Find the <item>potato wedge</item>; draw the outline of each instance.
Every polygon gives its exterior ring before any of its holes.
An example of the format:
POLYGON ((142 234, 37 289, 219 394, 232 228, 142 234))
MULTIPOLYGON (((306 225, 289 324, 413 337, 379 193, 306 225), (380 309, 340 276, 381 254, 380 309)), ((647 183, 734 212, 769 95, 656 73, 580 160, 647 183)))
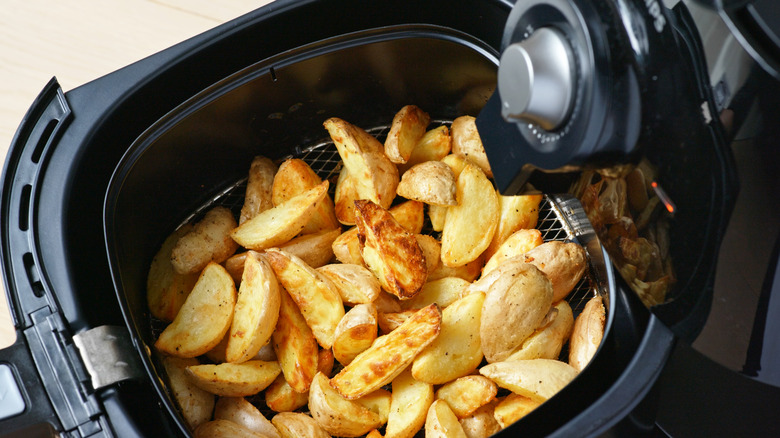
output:
POLYGON ((543 194, 533 194, 510 196, 505 196, 497 192, 499 203, 499 222, 498 227, 491 243, 487 249, 486 254, 489 259, 492 256, 503 242, 519 229, 532 229, 536 228, 538 222, 539 206, 543 198, 543 194))
POLYGON ((395 296, 391 294, 381 290, 379 294, 373 303, 376 306, 378 314, 383 313, 387 313, 400 312, 401 310, 400 300, 395 296))
POLYGON ((339 173, 334 195, 334 210, 338 221, 342 224, 350 226, 355 224, 354 209, 354 201, 360 198, 357 187, 357 179, 351 176, 347 167, 342 167, 339 173))
POLYGON ((425 133, 427 127, 430 122, 430 116, 418 107, 414 105, 406 105, 395 115, 386 139, 384 145, 384 151, 386 156, 394 163, 402 164, 408 162, 413 150, 425 133))
POLYGON ((393 312, 378 312, 377 319, 378 325, 382 334, 387 334, 398 328, 415 314, 420 309, 410 309, 406 310, 393 312))
POLYGON ((395 196, 399 178, 398 169, 387 157, 384 153, 384 147, 380 142, 362 129, 337 118, 330 118, 325 121, 324 125, 335 145, 350 176, 355 179, 355 185, 357 192, 357 199, 367 199, 385 208, 389 208, 395 196))
POLYGON ((551 322, 539 328, 523 342, 524 343, 505 360, 509 361, 541 358, 548 359, 558 359, 564 344, 570 337, 574 323, 573 314, 570 305, 564 300, 560 300, 551 310, 554 314, 551 322))
POLYGON ((457 205, 455 197, 456 178, 450 167, 446 164, 440 161, 427 161, 414 166, 404 173, 397 188, 397 194, 405 198, 422 202, 432 205, 448 206, 457 205))
POLYGON ((466 435, 456 416, 448 405, 446 401, 440 399, 433 402, 428 410, 425 425, 425 438, 465 438, 466 435))
POLYGON ((402 299, 409 299, 419 292, 427 277, 427 266, 421 249, 415 237, 401 226, 386 209, 368 200, 355 201, 356 222, 361 249, 361 253, 367 266, 375 275, 384 289, 402 299))
POLYGON ((448 155, 441 159, 441 161, 450 166, 456 178, 457 179, 462 171, 470 163, 477 165, 475 162, 463 155, 453 153, 448 155))
POLYGON ((336 288, 344 303, 351 306, 359 304, 366 304, 374 302, 381 291, 381 287, 376 277, 366 268, 360 265, 350 264, 330 264, 317 268, 317 271, 329 278, 336 288))
POLYGON ((419 309, 434 303, 438 304, 441 308, 445 308, 459 299, 464 288, 471 283, 459 277, 445 277, 443 278, 429 281, 424 284, 420 293, 408 300, 401 301, 401 305, 403 309, 419 309))
POLYGON ((441 244, 432 236, 425 234, 415 234, 415 238, 422 251, 426 264, 427 271, 429 274, 437 268, 440 262, 441 244))
POLYGON ((463 297, 442 310, 441 331, 436 339, 424 350, 415 359, 412 365, 412 375, 418 380, 433 384, 442 384, 466 375, 476 370, 483 358, 479 333, 481 316, 485 295, 480 292, 463 297))
MULTIPOLYGON (((321 184, 322 180, 305 161, 295 158, 291 158, 282 163, 273 180, 272 198, 274 206, 279 205, 308 190, 321 184)), ((336 217, 334 202, 329 196, 325 196, 315 207, 315 211, 309 221, 300 232, 304 234, 309 234, 341 227, 336 217)))
POLYGON ((239 288, 238 294, 226 349, 226 361, 234 363, 245 362, 255 356, 264 345, 268 343, 275 328, 279 314, 280 298, 279 284, 271 267, 264 256, 253 251, 249 251, 246 257, 241 284, 239 288))
POLYGON ((583 370, 594 356, 600 345, 604 334, 606 317, 605 310, 601 296, 597 295, 590 299, 574 323, 573 330, 571 334, 569 349, 569 364, 579 371, 583 370))
POLYGON ((229 420, 213 420, 202 424, 195 429, 194 434, 194 438, 268 438, 268 435, 249 430, 229 420))
POLYGON ((186 224, 167 237, 154 257, 151 263, 147 278, 147 304, 152 315, 157 318, 164 321, 172 321, 185 301, 199 277, 199 273, 187 274, 178 274, 172 266, 170 255, 173 248, 181 236, 185 235, 192 229, 192 225, 186 224))
POLYGON ((409 200, 393 206, 388 210, 394 219, 406 230, 412 234, 417 234, 421 233, 425 221, 424 210, 424 204, 417 201, 409 200))
POLYGON ((441 257, 444 265, 451 267, 456 267, 464 265, 477 259, 491 242, 498 224, 498 218, 499 208, 497 196, 492 184, 481 170, 474 165, 468 164, 458 178, 456 196, 459 205, 449 207, 441 237, 442 247, 441 257))
POLYGON ((489 162, 476 126, 474 117, 466 115, 456 118, 452 123, 451 127, 452 145, 452 153, 466 157, 476 163, 489 178, 493 177, 489 162))
POLYGON ((348 364, 360 353, 369 348, 377 336, 377 316, 376 307, 371 303, 354 305, 344 316, 336 327, 332 349, 335 359, 344 365, 348 364))
POLYGON ((162 363, 168 378, 170 390, 188 426, 193 429, 210 420, 215 404, 215 396, 211 393, 200 388, 190 379, 185 370, 189 366, 196 365, 200 362, 195 358, 162 357, 162 363))
POLYGON ((494 399, 493 401, 479 408, 472 414, 459 420, 462 427, 468 438, 486 438, 498 432, 503 428, 501 426, 494 417, 494 409, 499 399, 494 399))
POLYGON ((432 229, 437 232, 441 232, 443 230, 447 212, 448 206, 430 205, 428 209, 428 214, 431 224, 432 229))
POLYGON ((308 406, 315 421, 328 433, 335 436, 352 437, 361 436, 382 425, 380 416, 355 401, 344 399, 329 383, 328 378, 321 373, 316 374, 310 388, 308 406))
POLYGON ((251 360, 242 363, 234 364, 230 363, 193 365, 186 368, 187 373, 198 387, 219 396, 232 397, 240 397, 254 395, 268 387, 281 372, 281 368, 277 362, 267 362, 256 360, 251 360))
POLYGON ((544 243, 541 232, 537 229, 520 229, 507 238, 497 249, 488 260, 482 271, 482 275, 485 275, 494 269, 499 264, 505 260, 523 254, 544 243))
POLYGON ((409 370, 406 370, 393 379, 391 387, 392 391, 391 405, 384 438, 412 438, 424 425, 428 409, 433 402, 434 398, 433 385, 418 381, 413 378, 409 370))
MULTIPOLYGON (((264 392, 265 404, 272 410, 276 412, 290 412, 299 409, 307 404, 309 395, 308 390, 304 392, 297 392, 288 384, 283 375, 279 375, 264 392)), ((318 353, 317 371, 325 375, 330 375, 334 364, 334 358, 331 350, 320 349, 318 353)))
POLYGON ((285 288, 296 303, 318 342, 322 347, 327 349, 332 346, 334 333, 338 323, 344 315, 344 306, 336 288, 328 278, 309 266, 299 258, 276 248, 271 248, 266 251, 266 256, 281 285, 285 288))
POLYGON ((302 235, 296 237, 286 243, 280 245, 279 249, 298 257, 311 267, 316 268, 322 266, 331 262, 334 258, 333 247, 333 243, 337 237, 341 234, 341 228, 334 228, 332 229, 325 229, 321 231, 302 235))
POLYGON ((543 244, 526 252, 524 258, 526 263, 530 263, 536 266, 550 278, 553 286, 553 301, 558 301, 565 298, 573 289, 581 279, 587 267, 587 255, 583 247, 573 242, 566 243, 558 241, 550 241, 543 244))
POLYGON ((441 325, 441 310, 434 304, 418 311, 398 328, 389 334, 378 337, 371 347, 360 354, 348 365, 330 380, 330 384, 343 396, 348 399, 354 399, 359 398, 377 389, 390 382, 407 367, 422 350, 435 340, 439 333, 441 325))
POLYGON ((392 395, 390 391, 380 388, 375 391, 355 400, 354 401, 362 406, 379 415, 380 421, 383 425, 387 422, 389 415, 392 395))
POLYGON ((439 263, 433 271, 429 273, 428 281, 431 281, 447 277, 458 277, 472 283, 480 274, 484 266, 484 256, 480 255, 477 259, 464 265, 456 267, 451 267, 444 265, 439 259, 439 263))
POLYGON ((204 354, 219 344, 230 327, 236 300, 236 290, 233 280, 222 266, 211 261, 202 272, 192 291, 185 301, 173 322, 166 327, 155 342, 155 348, 165 354, 180 357, 194 357, 204 354))
POLYGON ((439 161, 450 153, 451 149, 451 138, 448 126, 444 125, 428 130, 415 146, 407 162, 403 164, 398 164, 399 172, 402 174, 414 165, 427 161, 439 161))
POLYGON ((301 232, 316 210, 317 205, 327 194, 329 182, 325 180, 319 185, 281 204, 263 212, 245 222, 231 231, 231 235, 234 240, 247 249, 260 250, 284 244, 301 232))
POLYGON ((277 429, 283 438, 299 438, 303 437, 310 438, 330 438, 330 435, 321 428, 313 418, 306 414, 298 412, 283 412, 277 414, 271 419, 272 423, 277 429))
POLYGON ((286 381, 295 391, 302 393, 307 391, 317 370, 318 362, 318 345, 316 339, 296 304, 285 290, 280 290, 280 311, 276 329, 272 335, 273 346, 286 381))
POLYGON ((494 413, 494 417, 502 428, 507 427, 532 411, 541 404, 541 402, 518 394, 511 393, 495 406, 494 413))
POLYGON ((262 434, 270 438, 281 438, 277 430, 267 418, 261 413, 259 409, 242 397, 220 397, 214 409, 214 420, 228 420, 244 428, 253 432, 262 434))
POLYGON ((436 392, 436 398, 445 400, 456 416, 460 419, 462 419, 470 415, 480 408, 493 400, 497 393, 497 387, 495 383, 486 377, 479 375, 468 375, 456 379, 440 387, 436 392))
POLYGON ((479 332, 482 344, 482 350, 488 362, 494 362, 504 360, 530 336, 540 325, 552 306, 552 286, 550 280, 535 266, 525 263, 519 263, 499 276, 489 287, 484 302, 479 332))
POLYGON ((271 209, 274 205, 272 199, 272 190, 274 177, 278 167, 268 158, 261 156, 256 156, 250 165, 244 201, 240 214, 238 225, 242 224, 247 220, 266 210, 271 209))
POLYGON ((237 226, 236 222, 231 211, 225 207, 217 206, 208 211, 202 219, 194 225, 190 231, 178 239, 171 252, 171 262, 176 272, 182 274, 198 273, 210 262, 222 263, 238 249, 238 244, 230 238, 231 230, 237 226))
POLYGON ((550 359, 533 359, 508 362, 496 362, 480 368, 480 373, 492 380, 499 386, 520 395, 526 396, 536 401, 542 402, 547 400, 568 384, 578 373, 576 369, 564 362, 550 359))

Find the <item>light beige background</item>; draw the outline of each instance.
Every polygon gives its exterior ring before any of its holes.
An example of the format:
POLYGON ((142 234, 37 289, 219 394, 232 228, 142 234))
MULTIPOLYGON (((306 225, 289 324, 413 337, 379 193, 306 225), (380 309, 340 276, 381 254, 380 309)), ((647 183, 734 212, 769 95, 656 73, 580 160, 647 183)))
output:
MULTIPOLYGON (((246 13, 266 4, 271 0, 227 0, 220 2, 205 0, 75 0, 68 1, 34 0, 0 0, 0 131, 0 162, 4 163, 6 155, 16 129, 33 100, 52 77, 56 76, 63 90, 67 91, 246 13)), ((0 283, 0 348, 12 344, 15 336, 3 290, 0 283)))

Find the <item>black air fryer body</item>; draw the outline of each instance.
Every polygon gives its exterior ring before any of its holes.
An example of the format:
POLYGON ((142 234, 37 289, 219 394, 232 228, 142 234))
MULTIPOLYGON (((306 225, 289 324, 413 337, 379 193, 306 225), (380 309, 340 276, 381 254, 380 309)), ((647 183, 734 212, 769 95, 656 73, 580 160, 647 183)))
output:
MULTIPOLYGON (((143 288, 147 266, 163 238, 198 206, 244 175, 252 157, 259 154, 277 158, 297 152, 295 147, 322 136, 322 117, 339 116, 361 127, 385 123, 404 104, 415 103, 441 120, 480 112, 495 89, 496 71, 512 3, 495 0, 456 2, 434 0, 426 2, 333 0, 324 2, 281 0, 64 94, 54 79, 32 105, 15 137, 4 168, 0 213, 4 280, 17 332, 16 344, 0 352, 0 363, 9 365, 26 405, 22 412, 0 421, 2 432, 51 429, 69 436, 185 436, 188 432, 164 387, 164 379, 150 355, 149 325, 143 288), (117 362, 124 364, 118 373, 99 371, 102 365, 115 370, 117 362), (158 138, 151 126, 173 134, 158 138), (132 174, 132 184, 121 183, 132 174)), ((671 10, 663 9, 670 62, 648 49, 646 63, 663 69, 657 76, 636 63, 626 46, 608 61, 613 68, 635 77, 633 85, 645 97, 617 95, 635 109, 637 138, 643 153, 664 166, 660 181, 680 207, 674 234, 680 282, 669 303, 648 311, 619 277, 611 309, 612 325, 594 363, 561 392, 501 435, 582 436, 609 433, 626 436, 660 432, 655 422, 664 389, 656 384, 667 363, 688 365, 674 350, 679 338, 692 339, 706 318, 720 242, 733 207, 736 184, 732 160, 717 120, 704 118, 703 109, 714 110, 695 29, 681 4, 671 10), (668 75, 673 88, 655 84, 668 75)), ((615 1, 615 7, 601 6, 615 19, 630 5, 634 24, 654 18, 643 1, 615 1)), ((632 27, 604 26, 604 44, 623 44, 632 27)), ((535 183, 557 190, 562 180, 541 175, 535 183)), ((761 394, 777 402, 777 391, 767 390, 761 394)), ((685 375, 661 381, 679 382, 685 375)))

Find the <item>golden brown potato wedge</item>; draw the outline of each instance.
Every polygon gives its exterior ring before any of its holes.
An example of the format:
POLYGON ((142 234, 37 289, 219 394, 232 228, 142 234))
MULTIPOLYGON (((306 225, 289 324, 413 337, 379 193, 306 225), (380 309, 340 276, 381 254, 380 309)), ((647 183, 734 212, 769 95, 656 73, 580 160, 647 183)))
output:
POLYGON ((497 387, 495 383, 486 377, 479 375, 468 375, 456 379, 441 386, 436 392, 436 398, 445 400, 456 416, 460 419, 462 419, 470 415, 480 408, 493 400, 497 393, 497 387))
POLYGON ((440 161, 427 161, 414 166, 404 173, 397 188, 397 194, 405 198, 422 202, 432 205, 448 206, 457 205, 455 197, 456 178, 450 167, 446 164, 440 161))
POLYGON ((340 296, 336 288, 328 278, 309 266, 299 258, 276 248, 271 248, 266 251, 266 256, 281 285, 286 289, 297 305, 318 342, 322 347, 327 349, 332 346, 334 333, 338 323, 344 315, 344 307, 340 296))
POLYGON ((457 418, 445 400, 439 399, 432 403, 428 410, 425 425, 425 438, 466 438, 466 435, 457 418))
POLYGON ((481 317, 480 332, 483 353, 488 362, 500 361, 506 358, 528 338, 540 325, 552 306, 552 285, 547 276, 531 264, 519 263, 499 276, 490 286, 487 292, 481 317))
POLYGON ((573 313, 570 306, 564 299, 554 305, 550 312, 553 314, 551 322, 538 328, 534 333, 525 340, 521 346, 506 359, 507 361, 542 358, 547 359, 558 359, 563 346, 570 337, 574 323, 573 313))
POLYGON ((508 362, 498 362, 486 365, 480 369, 480 373, 495 382, 498 386, 540 402, 547 400, 568 384, 578 373, 576 369, 564 362, 550 359, 533 359, 508 362))
POLYGON ((462 116, 454 119, 451 126, 452 146, 452 153, 466 157, 478 165, 489 178, 493 177, 491 169, 480 137, 475 122, 475 118, 471 116, 462 116))
POLYGON ((532 229, 536 228, 538 222, 539 206, 543 198, 543 194, 531 194, 511 196, 504 196, 497 192, 499 203, 499 222, 498 227, 491 243, 486 252, 488 257, 492 256, 503 242, 519 229, 532 229))
POLYGON ((211 393, 200 388, 190 379, 186 372, 186 367, 199 364, 198 360, 194 358, 163 357, 162 361, 168 380, 173 397, 178 405, 183 416, 190 428, 194 429, 211 419, 212 414, 215 404, 215 396, 211 393))
POLYGON ((414 297, 408 300, 401 301, 402 308, 407 309, 418 309, 434 303, 438 304, 441 308, 445 308, 459 299, 464 288, 471 283, 459 277, 445 277, 443 278, 429 281, 424 284, 421 292, 414 297))
POLYGON ((425 133, 427 127, 430 122, 430 116, 418 107, 414 105, 406 105, 396 114, 393 120, 384 145, 384 151, 388 158, 394 163, 406 163, 409 159, 413 150, 425 133))
POLYGON ((155 343, 155 348, 165 354, 180 357, 194 357, 204 354, 219 344, 230 327, 236 300, 236 292, 233 280, 224 268, 219 264, 211 262, 206 267, 172 323, 165 328, 155 343))
POLYGON ((316 269, 322 274, 330 279, 340 295, 344 303, 351 306, 359 304, 366 304, 374 302, 381 291, 381 287, 376 277, 366 268, 360 265, 350 264, 329 264, 316 269))
POLYGON ((377 336, 377 315, 376 308, 372 303, 355 305, 343 317, 336 328, 332 349, 335 359, 344 365, 348 364, 360 353, 370 347, 377 336))
POLYGON ((231 232, 232 238, 242 246, 249 249, 260 250, 280 245, 287 242, 301 232, 316 210, 316 206, 327 194, 329 182, 325 180, 319 185, 281 204, 263 212, 245 222, 231 232))
POLYGON ((244 266, 242 279, 239 289, 226 350, 226 358, 227 362, 241 363, 253 358, 270 339, 276 325, 279 313, 280 301, 280 294, 279 285, 274 273, 264 256, 253 251, 249 251, 244 266))
MULTIPOLYGON (((276 412, 290 412, 298 409, 304 406, 308 403, 308 390, 304 392, 297 392, 288 384, 283 375, 279 375, 264 392, 265 404, 272 410, 276 412)), ((317 371, 325 375, 330 375, 334 364, 334 358, 331 350, 320 349, 318 353, 317 371)))
MULTIPOLYGON (((279 205, 308 190, 322 183, 321 179, 304 160, 292 158, 282 163, 273 180, 273 205, 279 205)), ((329 196, 325 196, 315 207, 315 211, 310 219, 301 232, 303 234, 309 234, 341 227, 336 217, 334 202, 329 196)))
POLYGON ((355 225, 354 208, 354 201, 360 198, 357 187, 357 179, 351 176, 347 167, 342 167, 339 173, 334 195, 334 208, 337 219, 341 224, 348 225, 355 225))
POLYGON ((425 218, 424 213, 424 204, 417 201, 409 200, 393 206, 388 210, 394 219, 406 230, 412 234, 419 234, 422 230, 425 218))
POLYGON ((566 243, 558 241, 550 241, 543 244, 526 252, 524 258, 526 263, 530 263, 536 266, 550 278, 553 286, 553 301, 558 301, 565 298, 573 289, 581 279, 587 267, 587 255, 583 247, 573 242, 566 243))
POLYGON ((306 414, 298 412, 282 412, 275 415, 272 419, 272 423, 277 429, 283 438, 299 438, 303 437, 310 438, 330 438, 330 435, 321 428, 313 418, 306 414))
POLYGON ((357 199, 367 199, 380 205, 384 208, 389 208, 395 196, 399 179, 398 168, 385 156, 383 145, 364 130, 338 118, 330 118, 323 123, 334 143, 351 178, 354 178, 357 195, 357 199))
POLYGON ((532 411, 541 404, 541 402, 522 395, 511 393, 495 406, 494 413, 494 417, 502 428, 505 428, 526 415, 532 411))
POLYGON ((325 431, 334 436, 353 437, 361 436, 382 425, 381 417, 376 413, 354 401, 345 399, 329 384, 328 378, 319 372, 315 377, 310 388, 308 406, 314 419, 325 431))
POLYGON ((273 346, 286 381, 295 391, 302 393, 307 391, 317 370, 318 362, 318 345, 316 339, 296 304, 286 291, 282 289, 280 293, 280 311, 276 329, 272 335, 273 346))
POLYGON ((450 153, 451 149, 451 138, 448 126, 442 125, 426 132, 416 145, 406 163, 397 165, 401 174, 411 167, 417 164, 427 161, 439 161, 450 153))
POLYGON ((272 424, 260 411, 257 407, 242 397, 220 397, 214 409, 214 420, 225 420, 230 421, 244 428, 253 432, 262 434, 270 438, 281 438, 277 430, 272 424))
POLYGON ((202 220, 196 223, 190 231, 178 239, 171 252, 171 262, 176 272, 183 274, 199 273, 209 262, 221 263, 233 254, 238 249, 238 245, 230 236, 231 230, 237 226, 236 221, 231 211, 224 207, 219 206, 213 208, 206 213, 202 220))
POLYGON ((213 420, 202 424, 195 429, 194 434, 194 438, 269 438, 269 436, 265 434, 252 431, 245 428, 229 420, 213 420))
POLYGON ((253 160, 250 166, 247 182, 247 186, 245 194, 244 203, 241 210, 238 223, 240 224, 262 212, 273 207, 272 194, 272 188, 275 174, 277 170, 277 166, 267 157, 257 156, 253 160))
POLYGON ((574 323, 573 330, 571 334, 569 350, 569 364, 577 370, 582 371, 587 365, 595 354, 602 340, 605 328, 606 317, 605 310, 601 296, 598 295, 591 298, 586 304, 583 310, 574 323))
POLYGON ((436 339, 414 359, 412 366, 412 373, 415 379, 433 384, 442 384, 475 371, 482 361, 483 356, 480 337, 480 322, 485 295, 481 293, 476 293, 463 297, 442 310, 441 331, 436 339))
POLYGON ((442 243, 441 259, 444 265, 452 267, 462 266, 477 259, 491 242, 498 224, 498 218, 499 208, 497 196, 492 184, 481 170, 474 165, 468 164, 458 177, 456 196, 459 205, 449 207, 441 237, 442 243))
POLYGON ((499 399, 494 399, 493 401, 479 408, 469 416, 461 419, 459 421, 468 438, 486 438, 498 432, 503 428, 501 426, 494 417, 494 409, 499 399))
POLYGON ((391 386, 392 394, 390 411, 385 432, 385 438, 411 438, 424 426, 427 412, 434 399, 433 385, 418 381, 413 378, 409 370, 405 370, 394 379, 391 386))
POLYGON ((196 385, 203 389, 216 395, 228 397, 240 397, 254 395, 267 388, 281 372, 281 368, 277 362, 267 362, 256 360, 252 360, 237 364, 230 363, 193 365, 186 368, 188 374, 196 385))
POLYGON ((417 242, 416 238, 399 224, 387 210, 368 200, 355 201, 356 221, 359 242, 361 246, 361 253, 367 266, 375 275, 384 289, 402 299, 409 299, 419 292, 427 277, 427 266, 422 251, 417 242))
POLYGON ((491 271, 498 265, 505 260, 523 254, 544 243, 542 235, 540 231, 536 229, 520 229, 507 238, 497 249, 488 260, 482 271, 482 275, 485 275, 491 271))
POLYGON ((354 399, 359 398, 377 389, 390 382, 407 367, 422 350, 435 340, 439 333, 441 325, 441 310, 434 304, 418 311, 398 328, 389 334, 378 337, 371 347, 360 354, 348 365, 330 380, 330 384, 343 396, 348 399, 354 399))
POLYGON ((199 273, 187 274, 179 274, 174 270, 170 257, 172 249, 181 236, 185 235, 192 229, 192 225, 186 224, 167 237, 153 259, 147 277, 147 303, 152 316, 164 321, 172 321, 183 304, 199 277, 199 273))

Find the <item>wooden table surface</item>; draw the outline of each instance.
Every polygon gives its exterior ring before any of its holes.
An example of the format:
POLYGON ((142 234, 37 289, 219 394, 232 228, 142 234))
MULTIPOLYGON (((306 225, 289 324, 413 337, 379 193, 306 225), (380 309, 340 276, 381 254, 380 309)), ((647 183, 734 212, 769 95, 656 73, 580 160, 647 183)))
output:
MULTIPOLYGON (((2 0, 0 19, 0 119, 0 162, 4 163, 6 155, 16 129, 35 98, 49 80, 55 75, 65 92, 264 5, 271 0, 228 0, 221 2, 206 0, 75 0, 64 2, 54 2, 50 0, 2 0)), ((1 282, 0 285, 0 348, 12 344, 15 336, 1 282)))

